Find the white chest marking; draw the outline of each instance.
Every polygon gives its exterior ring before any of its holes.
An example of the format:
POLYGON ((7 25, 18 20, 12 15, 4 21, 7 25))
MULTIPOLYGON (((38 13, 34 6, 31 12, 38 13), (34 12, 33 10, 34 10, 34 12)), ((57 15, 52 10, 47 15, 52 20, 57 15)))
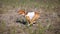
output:
POLYGON ((31 20, 34 16, 36 14, 34 12, 30 12, 25 16, 29 16, 31 20))

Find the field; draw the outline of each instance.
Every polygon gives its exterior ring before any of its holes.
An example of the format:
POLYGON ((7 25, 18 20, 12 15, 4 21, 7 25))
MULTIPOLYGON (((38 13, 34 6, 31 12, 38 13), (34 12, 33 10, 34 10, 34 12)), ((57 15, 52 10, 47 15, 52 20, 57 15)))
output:
POLYGON ((0 34, 60 34, 60 0, 0 0, 0 34), (16 22, 17 20, 24 21, 22 20, 27 21, 24 19, 26 18, 17 14, 18 10, 22 10, 20 9, 26 10, 26 12, 33 11, 38 11, 40 13, 40 17, 37 21, 36 19, 36 24, 29 26, 27 26, 19 22, 16 22))

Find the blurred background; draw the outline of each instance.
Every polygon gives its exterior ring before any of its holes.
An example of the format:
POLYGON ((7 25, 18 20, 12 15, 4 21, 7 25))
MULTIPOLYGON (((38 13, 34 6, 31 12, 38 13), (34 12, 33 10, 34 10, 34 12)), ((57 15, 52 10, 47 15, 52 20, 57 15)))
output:
POLYGON ((60 0, 0 0, 0 34, 60 34, 60 0), (40 13, 40 17, 37 21, 36 19, 36 24, 35 24, 31 26, 27 26, 19 22, 15 22, 18 21, 24 21, 22 20, 26 21, 24 16, 18 15, 17 12, 22 9, 23 9, 28 12, 31 11, 38 11, 40 13))

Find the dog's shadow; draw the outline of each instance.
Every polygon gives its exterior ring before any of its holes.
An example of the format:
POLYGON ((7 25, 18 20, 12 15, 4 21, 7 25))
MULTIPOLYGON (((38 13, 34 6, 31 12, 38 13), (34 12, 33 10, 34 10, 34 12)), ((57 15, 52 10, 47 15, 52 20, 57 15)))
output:
POLYGON ((20 23, 26 25, 27 23, 28 22, 24 19, 18 19, 17 18, 16 23, 20 23))

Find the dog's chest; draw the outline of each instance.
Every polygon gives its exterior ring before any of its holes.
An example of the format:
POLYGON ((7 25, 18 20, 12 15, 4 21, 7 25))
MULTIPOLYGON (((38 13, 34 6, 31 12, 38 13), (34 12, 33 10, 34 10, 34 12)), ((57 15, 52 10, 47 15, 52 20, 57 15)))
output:
POLYGON ((33 12, 28 12, 26 16, 29 16, 30 20, 31 19, 34 17, 35 13, 33 12))

